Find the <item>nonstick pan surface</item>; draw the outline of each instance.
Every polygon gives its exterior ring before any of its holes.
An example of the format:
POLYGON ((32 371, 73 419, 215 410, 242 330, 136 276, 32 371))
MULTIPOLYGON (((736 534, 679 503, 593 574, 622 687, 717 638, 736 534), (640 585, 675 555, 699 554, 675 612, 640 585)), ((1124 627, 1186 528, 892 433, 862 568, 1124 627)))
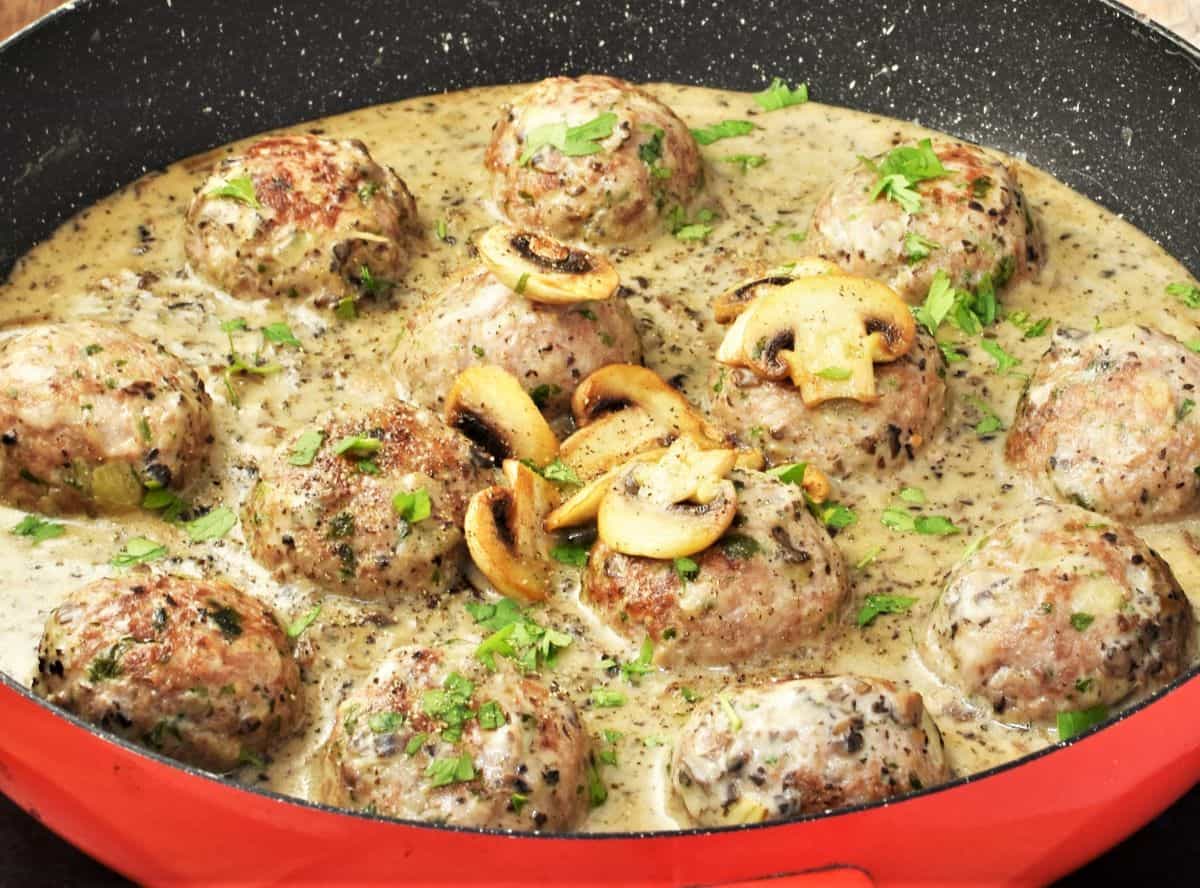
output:
POLYGON ((472 85, 533 80, 552 74, 603 71, 636 80, 670 80, 739 89, 757 89, 774 74, 808 82, 816 100, 905 118, 1022 155, 1146 231, 1192 270, 1200 274, 1200 206, 1193 181, 1200 164, 1200 54, 1161 30, 1137 20, 1116 4, 1085 0, 931 3, 859 0, 587 3, 411 3, 363 0, 274 4, 253 0, 194 2, 155 0, 86 0, 52 16, 0 48, 0 280, 18 256, 76 211, 149 170, 253 132, 379 102, 472 85))

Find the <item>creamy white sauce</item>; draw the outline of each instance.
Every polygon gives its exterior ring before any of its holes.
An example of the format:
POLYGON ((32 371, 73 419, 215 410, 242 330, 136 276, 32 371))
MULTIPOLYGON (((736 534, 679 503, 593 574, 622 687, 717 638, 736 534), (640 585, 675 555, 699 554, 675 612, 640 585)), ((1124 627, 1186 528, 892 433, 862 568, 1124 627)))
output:
MULTIPOLYGON (((469 260, 466 239, 494 222, 482 156, 497 110, 518 88, 501 86, 365 109, 294 129, 365 140, 377 161, 392 166, 415 194, 426 236, 391 307, 368 307, 353 323, 298 306, 234 300, 189 274, 183 254, 184 212, 195 188, 225 147, 149 175, 78 215, 21 260, 0 295, 0 325, 85 318, 112 320, 163 344, 197 368, 213 397, 216 440, 207 471, 186 494, 193 503, 239 507, 250 488, 252 466, 284 438, 328 410, 350 415, 388 397, 394 388, 385 371, 409 310, 469 260), (241 408, 231 404, 221 377, 229 347, 220 323, 243 316, 252 328, 286 319, 304 349, 277 348, 271 356, 286 368, 268 379, 237 380, 241 408), (442 243, 431 233, 440 218, 456 242, 442 243)), ((689 825, 670 795, 666 774, 672 737, 692 709, 677 689, 684 684, 707 698, 724 686, 808 672, 854 672, 907 680, 922 693, 942 732, 955 773, 971 773, 1032 751, 1055 739, 1047 729, 1002 724, 974 712, 922 667, 912 647, 946 574, 972 539, 999 522, 1020 516, 1034 491, 1002 461, 1003 436, 981 443, 973 429, 980 417, 966 396, 981 398, 1009 425, 1024 378, 997 375, 992 357, 972 346, 968 360, 950 367, 950 403, 943 429, 910 465, 880 477, 855 477, 837 486, 834 496, 857 512, 858 522, 835 539, 849 566, 878 550, 866 569, 851 569, 853 596, 841 622, 822 642, 792 657, 730 669, 684 669, 647 676, 636 688, 606 677, 596 665, 604 654, 628 660, 637 652, 586 611, 568 574, 562 592, 536 617, 576 636, 548 680, 577 702, 592 733, 620 729, 619 766, 604 768, 609 800, 590 814, 585 830, 663 829, 689 825), (921 487, 929 498, 923 512, 950 517, 964 534, 942 538, 900 534, 880 526, 879 515, 905 486, 921 487), (908 614, 883 617, 863 630, 852 619, 867 594, 915 595, 919 600, 908 614), (607 683, 625 691, 630 703, 618 709, 587 708, 590 688, 607 683)), ((666 377, 684 372, 688 394, 702 404, 707 369, 722 333, 707 307, 711 298, 749 272, 803 255, 805 246, 787 235, 803 232, 822 189, 863 156, 928 133, 918 126, 813 103, 763 115, 748 95, 668 85, 649 87, 694 128, 730 118, 753 119, 759 130, 702 149, 708 162, 706 199, 721 217, 706 243, 681 243, 668 234, 612 253, 642 327, 647 363, 666 377), (745 173, 720 159, 735 153, 764 154, 768 162, 745 173)), ((1198 337, 1200 315, 1164 295, 1166 284, 1189 279, 1183 268, 1143 234, 1035 168, 1020 163, 1020 180, 1045 233, 1048 257, 1039 279, 1016 284, 1001 295, 1005 309, 1053 318, 1046 337, 1028 340, 1010 323, 995 327, 998 342, 1030 373, 1056 325, 1090 328, 1139 321, 1188 340, 1198 337)), ((130 536, 146 536, 168 545, 172 558, 157 567, 190 575, 222 576, 273 605, 286 624, 323 599, 320 591, 305 584, 279 585, 247 556, 239 526, 218 542, 198 543, 148 513, 108 517, 67 517, 67 534, 32 548, 28 540, 0 532, 0 669, 28 683, 43 620, 71 589, 114 571, 107 562, 130 536)), ((238 778, 311 799, 319 786, 316 760, 338 698, 391 647, 402 643, 473 644, 480 634, 462 607, 470 593, 458 591, 432 610, 424 600, 389 608, 330 597, 297 646, 306 674, 309 714, 306 729, 275 753, 264 777, 247 769, 238 778)), ((1166 558, 1194 602, 1200 594, 1200 522, 1188 520, 1138 530, 1166 558)), ((258 334, 238 334, 238 348, 251 352, 261 344, 258 334)), ((0 508, 0 528, 15 525, 22 513, 0 508)))

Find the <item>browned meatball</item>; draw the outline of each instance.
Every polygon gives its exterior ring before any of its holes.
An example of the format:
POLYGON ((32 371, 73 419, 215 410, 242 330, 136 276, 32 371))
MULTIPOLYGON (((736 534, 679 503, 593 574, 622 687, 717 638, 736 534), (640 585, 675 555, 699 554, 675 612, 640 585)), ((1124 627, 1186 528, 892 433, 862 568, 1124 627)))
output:
POLYGON ((101 580, 77 590, 49 616, 41 642, 34 690, 48 700, 109 731, 192 765, 223 772, 265 754, 275 740, 294 732, 303 714, 299 671, 285 635, 272 612, 256 599, 223 582, 141 574, 101 580))
POLYGON ((635 319, 621 295, 605 300, 556 306, 527 299, 502 284, 492 273, 481 267, 468 272, 417 310, 396 350, 394 365, 400 394, 407 399, 439 409, 459 372, 474 365, 498 365, 515 376, 551 416, 566 412, 576 385, 596 369, 614 363, 641 363, 642 352, 635 319))
POLYGON ((197 472, 211 442, 210 399, 200 378, 190 367, 155 344, 115 326, 89 321, 18 328, 0 339, 0 480, 7 502, 40 510, 137 507, 146 487, 181 487, 197 472))
POLYGON ((687 126, 664 104, 627 82, 612 77, 589 75, 577 78, 555 77, 542 81, 505 108, 494 128, 485 161, 493 176, 493 196, 502 213, 517 224, 538 229, 559 237, 618 243, 654 230, 665 211, 688 202, 703 181, 703 169, 699 149, 687 126), (593 124, 598 128, 587 154, 569 154, 545 138, 557 127, 564 138, 570 129, 593 124))
POLYGON ((1056 713, 1118 703, 1133 692, 1162 685, 1181 673, 1190 661, 1194 623, 1191 605, 1167 564, 1128 528, 1075 506, 1040 501, 1025 518, 997 527, 951 574, 930 618, 922 652, 928 665, 947 683, 960 689, 967 698, 1009 721, 1053 719, 1056 713))
POLYGON ((937 727, 926 712, 920 695, 887 680, 854 676, 837 676, 793 680, 721 694, 696 711, 682 730, 675 749, 671 777, 675 793, 698 825, 713 826, 786 818, 880 800, 946 781, 950 776, 937 727))
POLYGON ((699 571, 687 578, 673 561, 620 554, 599 541, 592 550, 584 578, 583 597, 613 629, 636 641, 648 636, 656 641, 655 660, 664 665, 679 663, 720 664, 738 662, 755 655, 779 654, 817 636, 836 619, 849 588, 841 554, 821 525, 808 512, 801 488, 758 472, 735 470, 731 476, 737 489, 738 509, 733 528, 717 543, 692 558, 699 571))
POLYGON ((248 501, 243 525, 252 555, 284 581, 302 575, 329 591, 361 599, 395 598, 408 594, 443 591, 457 578, 462 547, 462 526, 469 497, 487 484, 489 459, 431 413, 401 401, 356 418, 328 420, 320 430, 308 429, 283 444, 261 470, 261 480, 248 501), (355 440, 357 444, 339 455, 338 449, 355 440))
MULTIPOLYGON (((847 271, 884 281, 910 303, 923 301, 936 272, 945 271, 956 286, 973 288, 984 274, 990 274, 997 286, 1029 275, 1040 262, 1044 247, 1013 168, 977 146, 957 141, 934 139, 931 147, 948 174, 912 185, 921 202, 917 212, 907 212, 900 203, 882 196, 871 197, 880 174, 863 162, 831 186, 814 212, 807 243, 812 252, 839 265, 847 271)), ((883 155, 871 159, 876 166, 883 160, 883 155)))
POLYGON ((1166 519, 1195 508, 1200 492, 1200 480, 1194 470, 1200 465, 1200 412, 1193 410, 1200 397, 1200 357, 1171 336, 1144 327, 1124 326, 1089 334, 1060 330, 1049 350, 1043 356, 1023 396, 1005 446, 1008 460, 1057 496, 1120 519, 1140 522, 1166 519))
POLYGON ((399 279, 406 263, 407 235, 416 229, 416 207, 411 193, 394 172, 374 162, 364 144, 356 140, 330 140, 307 134, 264 138, 248 148, 244 154, 225 158, 199 189, 188 211, 186 249, 190 262, 204 276, 233 295, 242 298, 306 298, 323 307, 373 292, 399 279))
POLYGON ((370 677, 341 703, 326 750, 322 800, 345 807, 365 808, 389 816, 457 825, 558 832, 574 827, 587 809, 585 781, 589 755, 589 739, 573 706, 532 677, 517 674, 504 658, 497 658, 496 671, 489 671, 476 660, 448 655, 444 649, 410 647, 393 650, 370 677))
POLYGON ((911 351, 898 361, 874 365, 879 399, 871 405, 848 399, 830 400, 810 409, 805 405, 797 388, 788 381, 778 382, 762 379, 745 369, 715 364, 710 374, 710 409, 713 417, 747 444, 760 448, 770 464, 807 461, 835 476, 844 477, 860 472, 885 469, 908 460, 937 433, 944 413, 947 394, 944 359, 933 339, 921 331, 911 351))

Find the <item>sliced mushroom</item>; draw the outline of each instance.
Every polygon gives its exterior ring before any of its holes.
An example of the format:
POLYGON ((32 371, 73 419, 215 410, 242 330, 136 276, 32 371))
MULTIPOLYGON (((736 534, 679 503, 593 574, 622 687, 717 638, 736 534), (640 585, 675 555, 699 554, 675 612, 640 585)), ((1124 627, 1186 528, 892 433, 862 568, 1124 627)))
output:
POLYGON ((477 492, 469 502, 464 527, 468 551, 475 566, 500 593, 525 602, 543 600, 548 596, 553 569, 549 556, 549 538, 543 529, 544 518, 557 505, 558 495, 553 485, 519 462, 511 459, 504 462, 503 471, 510 486, 495 486, 477 492))
POLYGON ((668 451, 665 447, 636 454, 628 461, 609 469, 585 485, 549 514, 544 525, 547 531, 552 532, 594 521, 598 514, 601 501, 620 472, 633 462, 650 462, 658 460, 668 451))
POLYGON ((737 510, 737 494, 733 483, 725 477, 736 463, 736 451, 701 450, 692 440, 681 437, 657 463, 636 463, 618 473, 600 502, 597 518, 599 538, 611 549, 629 555, 666 559, 684 557, 702 551, 717 541, 731 525, 737 510))
POLYGON ((798 279, 806 277, 840 273, 841 269, 834 263, 815 257, 807 257, 769 269, 763 275, 743 281, 718 296, 713 303, 714 318, 718 323, 726 324, 735 320, 752 301, 798 279))
POLYGON ((522 387, 517 378, 500 367, 490 365, 469 368, 459 374, 446 398, 444 412, 445 421, 477 444, 499 464, 508 459, 528 460, 541 467, 555 459, 559 449, 558 441, 531 397, 522 387))
MULTIPOLYGON (((590 479, 644 451, 668 446, 675 440, 685 437, 692 439, 705 449, 722 449, 731 445, 684 396, 647 368, 620 363, 598 369, 576 388, 571 405, 579 429, 563 442, 560 455, 583 479, 590 479)), ((739 464, 751 468, 762 467, 762 454, 754 450, 740 451, 739 464)))
POLYGON ((492 273, 507 287, 531 300, 551 304, 566 304, 609 299, 621 284, 617 272, 604 257, 579 248, 570 246, 545 235, 499 225, 491 228, 478 240, 477 247, 481 257, 492 273))
POLYGON ((746 367, 765 379, 778 380, 790 377, 808 407, 833 399, 848 398, 868 403, 877 400, 873 363, 894 361, 908 352, 916 338, 915 322, 906 304, 887 286, 867 278, 840 274, 802 278, 755 300, 732 324, 717 353, 717 360, 729 365, 746 367))

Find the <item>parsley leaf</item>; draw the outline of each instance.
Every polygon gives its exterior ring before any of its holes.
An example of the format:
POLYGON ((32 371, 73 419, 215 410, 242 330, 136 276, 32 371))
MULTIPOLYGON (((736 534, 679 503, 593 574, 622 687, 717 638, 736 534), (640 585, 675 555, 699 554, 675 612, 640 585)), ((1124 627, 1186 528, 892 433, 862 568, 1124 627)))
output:
POLYGON ((240 176, 228 180, 224 183, 204 193, 206 197, 214 197, 232 199, 245 204, 256 210, 263 208, 257 197, 252 179, 248 176, 240 176))
POLYGON ((624 706, 627 701, 626 695, 624 693, 599 686, 595 686, 591 691, 589 700, 592 705, 599 708, 618 708, 624 706))
POLYGON ((519 605, 507 598, 494 604, 468 602, 466 608, 476 623, 494 631, 475 649, 475 656, 491 670, 496 670, 495 655, 511 658, 524 672, 534 672, 543 667, 553 668, 559 652, 569 646, 573 639, 568 634, 540 625, 522 611, 519 605))
POLYGON ((592 155, 603 150, 599 142, 611 136, 618 117, 614 112, 604 112, 589 122, 571 128, 564 122, 544 125, 527 132, 525 139, 525 147, 517 162, 521 166, 528 165, 536 153, 545 147, 554 147, 567 157, 592 155))
POLYGON ((687 556, 674 559, 673 563, 674 571, 683 584, 694 579, 698 575, 700 568, 697 562, 687 556))
POLYGON ((949 276, 940 269, 935 275, 922 305, 912 311, 914 316, 928 331, 931 335, 935 333, 955 305, 955 291, 951 284, 949 276))
POLYGON ((220 506, 185 524, 184 527, 193 542, 200 542, 218 539, 224 536, 232 529, 237 522, 237 514, 227 506, 220 506))
POLYGON ((481 705, 478 712, 478 720, 481 728, 485 730, 495 730, 506 724, 506 719, 505 714, 499 703, 494 700, 490 700, 481 705))
POLYGON ((809 97, 807 85, 803 82, 793 89, 788 87, 785 81, 779 77, 774 77, 771 84, 762 91, 753 95, 754 100, 763 110, 768 112, 777 110, 790 106, 806 103, 809 97))
POLYGON ((654 645, 648 636, 643 642, 638 655, 636 659, 620 665, 620 670, 625 679, 633 685, 639 684, 641 676, 654 672, 655 668, 652 664, 654 645))
POLYGON ((760 167, 766 163, 767 159, 765 155, 757 154, 735 154, 721 158, 722 162, 726 163, 739 165, 743 174, 747 174, 748 170, 760 167))
POLYGON ((270 324, 262 328, 262 334, 267 341, 276 344, 286 345, 300 347, 301 343, 295 336, 288 324, 281 322, 270 324))
POLYGON ((994 340, 986 339, 980 339, 980 347, 996 361, 996 368, 997 372, 1003 374, 1021 363, 1021 360, 1009 354, 997 343, 994 340))
POLYGON ((1093 623, 1095 619, 1094 615, 1084 612, 1075 612, 1070 615, 1070 622, 1073 628, 1081 632, 1087 629, 1093 623))
POLYGON ((371 437, 356 435, 344 437, 338 441, 334 448, 334 455, 348 455, 353 458, 362 458, 378 452, 382 446, 382 441, 371 437))
POLYGON ((144 537, 134 537, 127 541, 123 549, 110 560, 112 567, 123 568, 146 563, 160 559, 166 556, 167 550, 165 546, 144 537))
POLYGON ((982 416, 975 428, 976 433, 981 437, 986 437, 1004 429, 1003 422, 991 407, 977 397, 968 395, 967 399, 982 416))
POLYGON ((412 492, 399 492, 395 494, 392 500, 393 509, 398 517, 409 524, 417 523, 430 517, 432 509, 430 496, 424 487, 412 492))
POLYGON ((918 599, 913 597, 892 595, 867 595, 864 604, 859 611, 856 620, 858 627, 862 628, 873 622, 878 615, 885 614, 891 614, 906 613, 918 599))
POLYGON ((1186 306, 1191 309, 1200 308, 1200 286, 1184 282, 1171 283, 1166 288, 1166 292, 1173 296, 1186 306))
POLYGON ((920 196, 910 187, 917 183, 947 175, 947 171, 933 150, 931 140, 927 138, 920 141, 916 146, 901 145, 888 152, 877 166, 869 161, 864 159, 875 171, 879 177, 870 193, 872 201, 882 195, 898 203, 905 212, 912 214, 919 212, 921 207, 920 196))
POLYGON ((1103 703, 1083 710, 1063 712, 1059 712, 1056 717, 1056 726, 1060 741, 1065 741, 1108 719, 1108 708, 1103 703))
POLYGON ((907 510, 889 506, 881 515, 881 523, 890 529, 902 532, 915 532, 922 535, 937 536, 957 535, 962 531, 948 519, 942 516, 934 516, 914 515, 907 510))
POLYGON ((552 547, 550 551, 551 558, 560 563, 579 568, 585 568, 589 559, 589 550, 586 546, 575 543, 564 543, 552 547))
POLYGON ((368 726, 373 733, 380 734, 388 734, 393 733, 403 724, 404 718, 403 714, 395 711, 375 712, 368 718, 368 726))
POLYGON ((579 486, 583 483, 573 468, 565 463, 561 459, 556 457, 553 461, 543 468, 540 473, 545 479, 561 484, 566 484, 579 486))
POLYGON ((296 620, 288 625, 286 629, 286 633, 289 638, 295 639, 299 637, 316 621, 322 610, 322 606, 319 603, 307 611, 296 620))
POLYGON ((33 514, 27 514, 9 531, 14 535, 30 538, 35 546, 44 541, 62 536, 66 530, 65 526, 33 514))
POLYGON ((289 464, 296 466, 310 466, 324 441, 325 435, 322 430, 306 430, 296 440, 289 455, 289 464))
POLYGON ((698 144, 706 146, 720 140, 748 134, 756 128, 755 124, 749 121, 739 120, 726 120, 704 128, 690 130, 698 144))
POLYGON ((941 249, 942 245, 927 238, 915 232, 911 232, 906 235, 904 242, 905 255, 909 264, 914 264, 928 257, 933 250, 941 249))
POLYGON ((472 759, 469 754, 464 752, 461 756, 449 758, 440 758, 432 760, 424 773, 431 781, 431 786, 435 788, 473 780, 476 775, 472 759))

